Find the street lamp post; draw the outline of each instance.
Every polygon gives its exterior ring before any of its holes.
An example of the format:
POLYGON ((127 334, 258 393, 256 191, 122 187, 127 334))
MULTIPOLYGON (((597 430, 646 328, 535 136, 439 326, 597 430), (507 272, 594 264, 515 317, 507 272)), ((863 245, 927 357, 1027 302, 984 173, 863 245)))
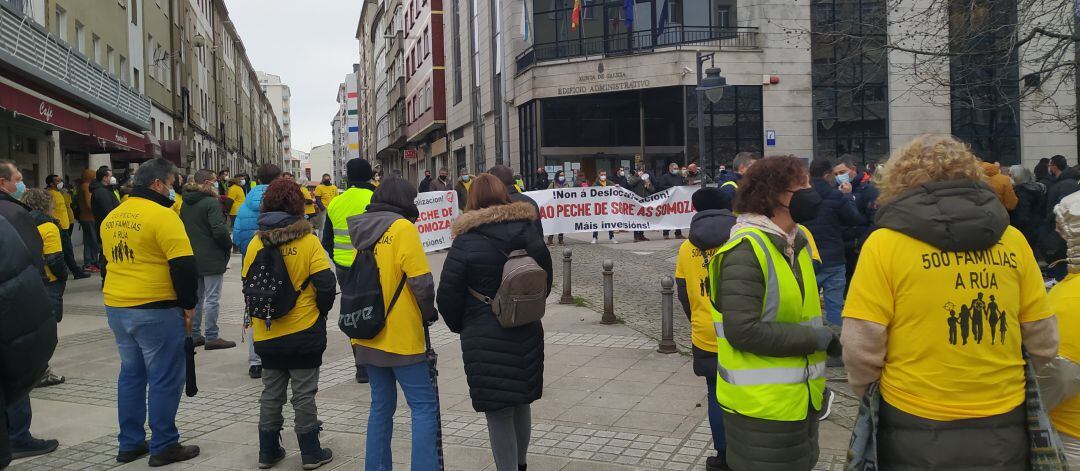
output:
MULTIPOLYGON (((720 75, 721 70, 717 68, 706 69, 703 75, 703 65, 706 60, 712 61, 715 53, 703 53, 697 50, 696 57, 696 65, 697 81, 696 94, 698 129, 698 136, 700 164, 704 168, 705 142, 705 122, 704 103, 705 99, 714 104, 718 102, 723 97, 727 83, 726 78, 720 75)), ((701 187, 706 188, 706 180, 703 176, 701 180, 701 187)), ((711 167, 715 169, 715 158, 710 158, 711 167)))

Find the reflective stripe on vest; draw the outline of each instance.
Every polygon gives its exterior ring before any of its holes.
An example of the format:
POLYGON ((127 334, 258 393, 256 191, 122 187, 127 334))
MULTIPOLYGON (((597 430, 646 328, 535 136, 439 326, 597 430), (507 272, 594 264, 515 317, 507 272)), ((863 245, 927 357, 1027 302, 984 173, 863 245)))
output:
POLYGON ((720 188, 726 187, 727 186, 731 186, 735 188, 737 191, 738 187, 738 186, 736 182, 732 180, 730 180, 726 182, 722 184, 721 184, 720 188))
MULTIPOLYGON (((815 352, 807 356, 773 357, 738 350, 729 341, 723 328, 723 314, 713 309, 712 313, 717 339, 717 377, 716 396, 724 409, 747 416, 766 420, 791 421, 805 420, 810 407, 820 410, 825 381, 825 352, 815 352)), ((760 265, 765 286, 765 292, 761 309, 761 321, 779 324, 794 324, 810 327, 822 326, 821 309, 813 267, 808 250, 801 250, 793 263, 775 247, 767 234, 757 229, 744 229, 733 235, 730 241, 720 249, 710 262, 709 273, 710 280, 722 280, 722 274, 717 273, 727 252, 745 242, 750 245, 760 265), (803 283, 802 289, 792 269, 799 270, 803 283)), ((714 283, 712 293, 719 295, 719 288, 714 283)))
POLYGON ((332 258, 335 264, 345 267, 351 267, 355 258, 356 252, 352 245, 348 229, 348 218, 365 212, 373 194, 371 190, 353 187, 333 199, 327 209, 327 216, 330 220, 333 230, 333 251, 332 258))

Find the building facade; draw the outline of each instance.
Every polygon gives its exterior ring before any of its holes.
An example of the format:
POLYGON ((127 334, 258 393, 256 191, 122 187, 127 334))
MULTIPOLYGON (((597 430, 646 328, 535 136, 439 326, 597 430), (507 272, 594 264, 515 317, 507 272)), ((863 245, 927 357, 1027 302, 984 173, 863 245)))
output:
MULTIPOLYGON (((938 35, 940 46, 1008 50, 1009 38, 1022 37, 1052 18, 1055 27, 1071 31, 1075 14, 1058 17, 1039 12, 1017 11, 1015 0, 977 0, 972 5, 998 14, 969 15, 963 24, 945 14, 912 16, 928 5, 922 0, 899 2, 906 10, 886 8, 887 0, 815 0, 795 3, 779 0, 582 0, 576 25, 573 0, 442 0, 406 0, 399 10, 391 0, 366 1, 358 30, 362 55, 371 55, 373 102, 364 108, 378 119, 379 152, 393 147, 392 121, 382 100, 393 100, 391 71, 396 15, 404 15, 407 122, 427 127, 432 120, 421 92, 419 115, 409 111, 428 79, 424 28, 435 29, 426 15, 442 12, 442 44, 431 42, 432 68, 438 70, 437 53, 441 45, 444 90, 446 159, 418 160, 422 168, 465 168, 475 173, 497 163, 509 164, 530 178, 536 168, 582 172, 591 180, 598 171, 623 167, 659 172, 670 162, 700 164, 711 174, 743 150, 769 155, 792 154, 809 159, 850 154, 863 163, 878 161, 913 137, 925 133, 951 133, 967 141, 982 158, 1032 166, 1038 159, 1060 153, 1074 162, 1077 156, 1076 124, 1046 119, 1049 107, 1076 115, 1076 89, 1043 79, 1038 63, 1046 42, 1014 49, 1011 58, 987 66, 987 58, 970 53, 960 59, 939 61, 938 82, 925 80, 928 53, 918 57, 902 47, 905 39, 920 31, 938 35), (729 86, 715 103, 705 99, 698 114, 698 54, 704 55, 701 68, 719 67, 729 86), (976 20, 997 32, 993 44, 967 31, 976 20), (414 64, 412 38, 423 52, 414 64), (979 80, 993 80, 995 88, 988 92, 979 80), (387 85, 380 83, 380 70, 387 70, 387 85)), ((409 134, 405 150, 425 148, 409 134)), ((1075 53, 1070 46, 1052 50, 1070 58, 1075 53)))
POLYGON ((284 162, 288 167, 293 153, 291 138, 291 94, 289 86, 283 83, 280 76, 259 71, 255 71, 261 89, 269 101, 275 116, 282 129, 282 150, 284 155, 290 157, 284 162))
POLYGON ((310 173, 310 180, 320 182, 323 174, 330 174, 334 184, 339 184, 342 179, 342 174, 336 160, 333 155, 333 143, 327 143, 320 145, 314 146, 311 150, 308 156, 309 162, 308 170, 310 173))

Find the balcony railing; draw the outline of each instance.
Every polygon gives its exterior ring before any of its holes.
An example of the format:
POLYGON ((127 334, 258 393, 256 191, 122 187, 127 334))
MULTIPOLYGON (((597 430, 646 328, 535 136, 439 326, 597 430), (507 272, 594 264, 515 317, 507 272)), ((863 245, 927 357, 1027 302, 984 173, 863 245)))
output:
POLYGON ((517 74, 541 62, 588 56, 619 56, 669 48, 679 49, 687 45, 716 47, 723 49, 753 50, 759 48, 758 39, 758 29, 754 27, 712 27, 671 25, 655 36, 651 30, 635 31, 596 37, 571 39, 552 42, 535 44, 516 57, 517 74))
POLYGON ((149 99, 75 50, 70 45, 54 36, 30 18, 20 12, 12 11, 7 4, 0 4, 0 61, 9 64, 25 73, 43 80, 57 88, 64 90, 143 129, 148 128, 151 106, 149 99))

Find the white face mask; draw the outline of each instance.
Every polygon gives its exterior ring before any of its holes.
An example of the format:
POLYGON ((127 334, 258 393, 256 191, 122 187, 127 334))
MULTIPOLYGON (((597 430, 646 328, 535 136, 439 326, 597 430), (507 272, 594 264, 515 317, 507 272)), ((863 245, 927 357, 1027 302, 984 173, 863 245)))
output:
POLYGON ((62 182, 58 182, 56 186, 57 190, 62 190, 64 187, 64 182, 60 181, 62 182))
POLYGON ((606 175, 602 175, 599 177, 601 181, 606 181, 607 177, 606 175))
POLYGON ((109 180, 109 184, 112 185, 117 185, 117 180, 115 176, 111 176, 109 180))

